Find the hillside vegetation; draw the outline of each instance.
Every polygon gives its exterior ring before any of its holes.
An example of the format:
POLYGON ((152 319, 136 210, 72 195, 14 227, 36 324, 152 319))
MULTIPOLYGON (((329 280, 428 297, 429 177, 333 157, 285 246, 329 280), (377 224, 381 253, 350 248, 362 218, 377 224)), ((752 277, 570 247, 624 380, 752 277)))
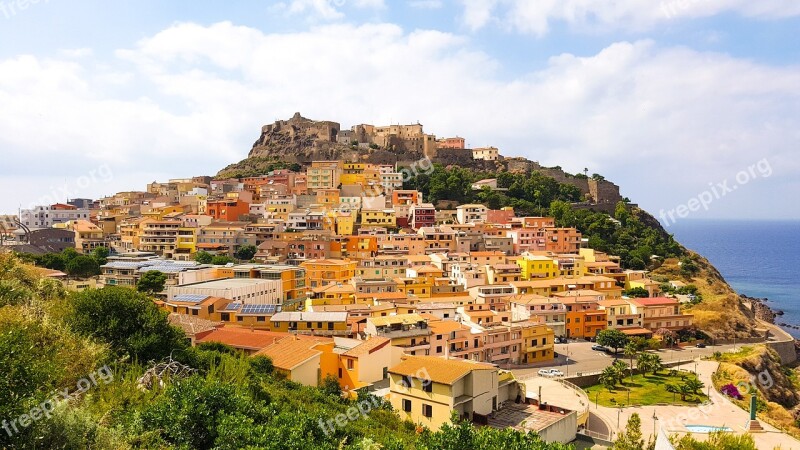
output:
POLYGON ((800 375, 797 370, 781 366, 779 356, 772 350, 763 345, 743 347, 738 353, 716 355, 715 359, 721 362, 719 368, 713 377, 714 386, 719 391, 724 385, 734 385, 741 397, 737 399, 733 397, 732 401, 744 409, 749 410, 750 395, 756 395, 757 401, 758 418, 786 431, 796 437, 800 437, 800 375))
POLYGON ((11 255, 0 254, 0 376, 0 416, 4 430, 0 432, 0 448, 37 449, 362 449, 529 449, 564 450, 570 446, 542 443, 536 435, 489 428, 477 428, 459 421, 434 433, 399 420, 387 402, 375 399, 369 400, 375 407, 327 433, 319 421, 327 422, 368 398, 366 393, 359 393, 359 400, 342 399, 337 383, 326 382, 324 388, 311 388, 288 381, 273 373, 272 363, 266 357, 249 357, 221 344, 189 347, 181 331, 168 325, 167 316, 147 296, 130 289, 115 287, 67 295, 57 281, 46 279, 11 255), (159 361, 177 369, 174 375, 140 380, 159 361))

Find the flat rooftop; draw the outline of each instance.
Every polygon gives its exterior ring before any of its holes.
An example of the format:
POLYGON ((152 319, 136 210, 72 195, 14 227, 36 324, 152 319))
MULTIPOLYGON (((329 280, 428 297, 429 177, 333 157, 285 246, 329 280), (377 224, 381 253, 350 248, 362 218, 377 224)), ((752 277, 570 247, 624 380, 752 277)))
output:
POLYGON ((268 283, 280 283, 280 280, 274 280, 250 278, 227 278, 229 279, 212 280, 204 282, 176 286, 176 288, 211 289, 230 289, 253 286, 268 283))
POLYGON ((512 428, 516 430, 526 432, 531 430, 539 432, 564 419, 568 415, 543 410, 539 410, 538 406, 512 403, 495 412, 493 417, 489 419, 488 425, 492 427, 501 429, 512 428))

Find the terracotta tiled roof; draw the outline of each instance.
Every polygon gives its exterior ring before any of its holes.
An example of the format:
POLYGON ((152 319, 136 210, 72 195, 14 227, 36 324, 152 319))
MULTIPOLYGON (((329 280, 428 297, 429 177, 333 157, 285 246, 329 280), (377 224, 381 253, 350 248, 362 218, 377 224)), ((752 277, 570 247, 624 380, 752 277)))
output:
POLYGON ((218 342, 229 345, 234 348, 250 350, 259 350, 272 344, 277 341, 292 336, 286 333, 258 330, 252 330, 244 328, 224 327, 215 330, 206 335, 196 338, 197 342, 218 342))
POLYGON ((426 356, 409 356, 399 364, 388 371, 391 373, 406 376, 428 376, 431 381, 442 384, 451 385, 475 370, 497 370, 494 366, 482 363, 475 363, 464 360, 450 360, 442 358, 426 356))
POLYGON ((312 348, 320 343, 329 342, 333 341, 330 339, 303 339, 297 336, 292 336, 276 342, 264 348, 255 354, 260 355, 267 356, 271 358, 275 367, 286 370, 291 370, 302 364, 310 359, 323 353, 321 350, 312 348))
POLYGON ((380 337, 372 337, 360 345, 359 345, 342 354, 345 356, 356 357, 371 353, 384 347, 390 343, 390 340, 388 338, 380 337))

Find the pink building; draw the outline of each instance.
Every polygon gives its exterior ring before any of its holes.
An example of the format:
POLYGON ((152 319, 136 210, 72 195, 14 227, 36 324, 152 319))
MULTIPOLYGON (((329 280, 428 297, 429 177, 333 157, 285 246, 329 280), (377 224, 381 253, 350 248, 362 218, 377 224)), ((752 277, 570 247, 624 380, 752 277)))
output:
POLYGON ((444 138, 437 140, 437 148, 443 149, 447 148, 452 149, 465 149, 465 139, 457 136, 456 137, 444 138))

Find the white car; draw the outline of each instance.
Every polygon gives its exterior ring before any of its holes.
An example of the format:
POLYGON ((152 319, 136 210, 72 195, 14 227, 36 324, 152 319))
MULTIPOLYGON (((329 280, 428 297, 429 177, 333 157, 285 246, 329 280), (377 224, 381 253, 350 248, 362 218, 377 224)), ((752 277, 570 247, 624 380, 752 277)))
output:
POLYGON ((557 377, 562 376, 565 374, 563 372, 557 369, 540 369, 538 372, 539 375, 545 377, 557 377))

